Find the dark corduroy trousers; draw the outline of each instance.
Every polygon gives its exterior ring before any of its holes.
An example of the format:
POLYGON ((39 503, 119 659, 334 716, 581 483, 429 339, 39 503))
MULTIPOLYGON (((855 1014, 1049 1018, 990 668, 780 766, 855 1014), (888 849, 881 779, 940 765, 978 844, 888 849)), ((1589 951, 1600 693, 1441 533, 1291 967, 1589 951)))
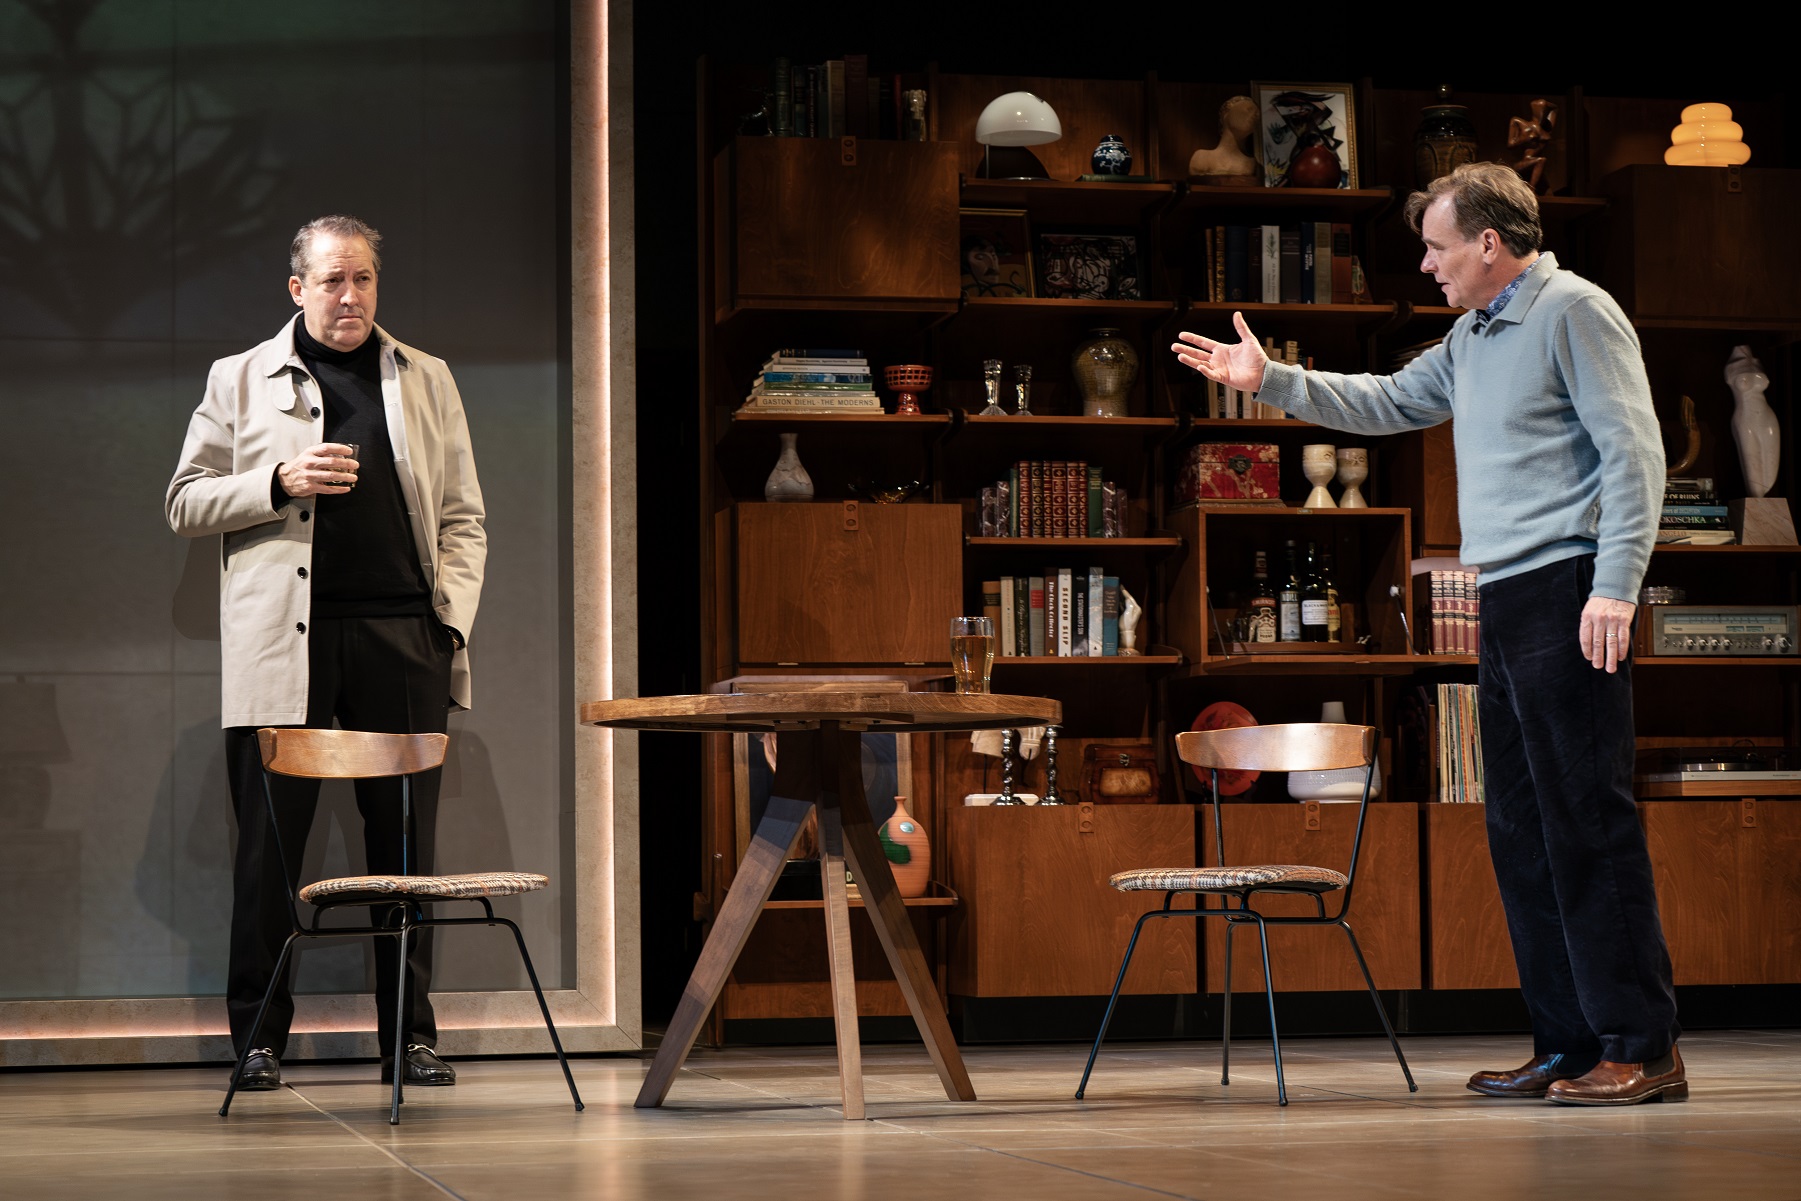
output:
MULTIPOLYGON (((227 770, 238 827, 226 1000, 234 1046, 241 1055, 282 945, 293 927, 283 871, 298 886, 304 848, 316 809, 320 782, 296 777, 270 776, 286 864, 282 862, 270 825, 255 727, 226 728, 227 770)), ((309 632, 308 725, 393 733, 444 732, 448 715, 452 640, 442 625, 429 616, 314 619, 309 632)), ((355 785, 368 873, 401 873, 401 805, 398 779, 358 780, 355 785)), ((435 1046, 435 1018, 428 996, 431 968, 431 931, 415 932, 407 959, 406 1041, 435 1046)), ((414 779, 411 874, 430 874, 440 771, 414 779)), ((395 939, 375 939, 377 1023, 384 1054, 392 1047, 398 951, 395 939)), ((256 1043, 282 1056, 294 1013, 291 960, 272 998, 256 1043)), ((370 910, 379 924, 393 906, 375 906, 370 910)))
POLYGON ((1583 555, 1480 586, 1481 654, 1479 704, 1488 836, 1538 1054, 1568 1054, 1579 1068, 1599 1060, 1634 1063, 1659 1059, 1679 1036, 1670 962, 1661 927, 1646 842, 1632 793, 1634 730, 1630 661, 1611 674, 1593 667, 1577 644, 1580 615, 1592 587, 1594 555, 1583 555))

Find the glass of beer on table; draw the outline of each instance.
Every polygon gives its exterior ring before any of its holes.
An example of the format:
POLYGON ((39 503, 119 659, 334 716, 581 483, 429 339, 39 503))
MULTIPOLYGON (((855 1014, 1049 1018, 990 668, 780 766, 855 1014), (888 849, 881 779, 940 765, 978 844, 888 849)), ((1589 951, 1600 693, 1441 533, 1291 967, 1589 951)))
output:
POLYGON ((996 648, 996 640, 991 619, 984 617, 960 617, 952 619, 951 656, 956 692, 960 694, 985 694, 989 692, 989 680, 996 648))

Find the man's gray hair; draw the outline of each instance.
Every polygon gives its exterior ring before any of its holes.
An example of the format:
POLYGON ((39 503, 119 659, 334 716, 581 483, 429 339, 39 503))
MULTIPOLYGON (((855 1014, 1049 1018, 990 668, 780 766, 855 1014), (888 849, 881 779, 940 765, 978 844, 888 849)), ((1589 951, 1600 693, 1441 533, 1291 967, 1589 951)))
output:
POLYGON ((1540 249, 1543 237, 1537 197, 1515 170, 1499 162, 1477 162, 1458 166, 1450 174, 1433 180, 1426 189, 1409 195, 1403 214, 1410 230, 1420 235, 1424 211, 1439 197, 1450 195, 1453 223, 1466 240, 1476 240, 1485 229, 1494 229, 1510 252, 1519 258, 1540 249))
POLYGON ((354 216, 340 214, 319 217, 302 226, 295 235, 290 250, 291 274, 304 282, 312 266, 312 247, 314 239, 319 235, 328 234, 343 238, 360 237, 369 245, 374 271, 379 275, 381 268, 381 234, 369 224, 354 216))

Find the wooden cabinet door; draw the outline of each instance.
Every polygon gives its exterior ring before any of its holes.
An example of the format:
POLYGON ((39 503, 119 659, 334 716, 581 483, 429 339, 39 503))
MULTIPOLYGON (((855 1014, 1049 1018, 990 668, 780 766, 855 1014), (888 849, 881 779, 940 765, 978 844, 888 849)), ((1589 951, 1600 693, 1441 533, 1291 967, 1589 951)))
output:
POLYGON ((1801 799, 1743 800, 1662 800, 1640 803, 1640 813, 1646 830, 1663 928, 1670 950, 1676 984, 1784 984, 1801 982, 1801 799))
POLYGON ((961 509, 957 505, 827 503, 745 504, 736 507, 736 595, 739 662, 752 665, 949 663, 950 620, 961 610, 961 509))
POLYGON ((791 298, 881 301, 927 299, 953 301, 959 296, 957 143, 858 140, 848 156, 838 139, 742 138, 722 153, 721 172, 730 171, 736 194, 729 209, 736 241, 730 290, 738 301, 791 298))
MULTIPOLYGON (((1418 823, 1415 805, 1379 802, 1370 805, 1349 923, 1356 933, 1378 989, 1418 989, 1421 985, 1418 823)), ((1358 807, 1353 804, 1321 804, 1319 830, 1306 830, 1305 805, 1278 804, 1231 804, 1224 807, 1224 838, 1228 864, 1305 864, 1344 870, 1349 861, 1358 807)), ((1278 992, 1360 990, 1365 986, 1344 932, 1332 927, 1270 929, 1269 942, 1274 984, 1278 992)), ((1264 983, 1256 929, 1240 929, 1234 936, 1234 992, 1261 991, 1264 983)), ((1225 923, 1218 919, 1203 919, 1207 991, 1223 988, 1225 923)), ((1316 912, 1311 899, 1298 896, 1263 897, 1259 908, 1266 914, 1310 915, 1316 912)), ((1204 862, 1214 863, 1210 805, 1197 808, 1204 862)), ((1336 912, 1338 898, 1326 895, 1327 913, 1336 912)))
POLYGON ((1428 986, 1435 989, 1519 988, 1519 979, 1486 836, 1486 809, 1482 804, 1421 804, 1426 870, 1425 916, 1427 929, 1426 950, 1428 986))
MULTIPOLYGON (((1070 805, 1059 807, 956 807, 949 809, 951 883, 963 902, 951 917, 950 992, 964 997, 1103 996, 1110 991, 1134 923, 1145 911, 1161 906, 1162 894, 1116 891, 1106 882, 1115 872, 1143 867, 1192 865, 1195 809, 1185 805, 1070 805)), ((1190 994, 1197 990, 1195 919, 1160 919, 1147 924, 1122 991, 1128 994, 1190 994)))

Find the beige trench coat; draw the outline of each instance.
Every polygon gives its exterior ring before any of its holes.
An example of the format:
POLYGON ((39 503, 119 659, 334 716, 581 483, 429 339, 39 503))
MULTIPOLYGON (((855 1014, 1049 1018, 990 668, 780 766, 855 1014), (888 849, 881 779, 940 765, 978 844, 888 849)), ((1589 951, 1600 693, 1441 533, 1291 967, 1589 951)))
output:
MULTIPOLYGON (((320 392, 295 351, 291 322, 267 343, 212 364, 204 398, 191 418, 179 464, 166 492, 166 516, 174 532, 191 538, 221 534, 222 726, 297 725, 305 720, 308 686, 307 630, 309 623, 314 496, 291 500, 280 512, 271 505, 272 476, 278 466, 325 440, 320 392)), ((377 327, 386 422, 416 548, 438 619, 468 638, 475 621, 486 558, 485 514, 460 396, 445 362, 399 343, 377 327)), ((451 701, 467 709, 471 699, 467 648, 453 657, 451 701)))

